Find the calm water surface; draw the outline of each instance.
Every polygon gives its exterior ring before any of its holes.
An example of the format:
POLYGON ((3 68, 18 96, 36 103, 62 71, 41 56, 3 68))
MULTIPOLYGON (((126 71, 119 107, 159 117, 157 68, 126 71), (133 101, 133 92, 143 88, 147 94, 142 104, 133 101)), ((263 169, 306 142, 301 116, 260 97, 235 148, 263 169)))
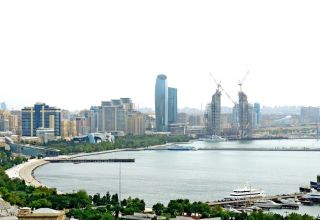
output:
MULTIPOLYGON (((214 151, 153 151, 123 152, 94 156, 90 157, 95 158, 136 158, 136 163, 121 164, 122 199, 129 196, 143 198, 149 206, 158 202, 167 203, 170 199, 187 198, 193 201, 210 201, 225 198, 234 188, 243 186, 249 183, 252 187, 264 189, 267 194, 280 194, 297 192, 300 185, 308 185, 310 180, 315 180, 320 171, 320 152, 277 152, 243 151, 228 151, 224 150, 214 151)), ((107 191, 114 193, 119 192, 119 164, 109 163, 86 163, 80 164, 62 163, 44 165, 35 171, 36 178, 41 182, 50 187, 54 187, 63 192, 72 192, 76 190, 84 189, 91 194, 99 193, 103 194, 107 191)), ((212 143, 200 142, 189 144, 198 148, 225 147, 237 147, 241 148, 260 147, 287 147, 299 148, 303 147, 314 148, 320 147, 320 142, 313 140, 269 140, 267 141, 235 142, 212 143)), ((315 215, 320 214, 320 207, 312 207, 311 212, 315 215)), ((310 213, 310 208, 305 207, 300 210, 310 213)))

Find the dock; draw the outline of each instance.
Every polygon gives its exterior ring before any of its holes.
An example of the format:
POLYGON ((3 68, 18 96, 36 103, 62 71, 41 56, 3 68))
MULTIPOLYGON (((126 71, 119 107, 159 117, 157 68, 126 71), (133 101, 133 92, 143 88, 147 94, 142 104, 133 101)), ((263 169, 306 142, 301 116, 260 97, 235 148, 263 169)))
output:
MULTIPOLYGON (((282 199, 296 198, 300 198, 304 195, 301 193, 293 193, 295 194, 278 195, 272 196, 260 197, 241 199, 235 200, 227 199, 210 202, 208 204, 211 206, 220 206, 224 207, 229 206, 241 206, 245 205, 252 204, 258 200, 260 199, 269 200, 278 201, 282 199)), ((282 205, 285 206, 287 205, 282 205)))
POLYGON ((221 148, 223 147, 217 148, 200 148, 197 150, 204 150, 211 151, 209 150, 216 151, 262 151, 260 152, 269 151, 274 151, 293 152, 319 152, 320 150, 320 148, 306 148, 308 147, 302 148, 294 148, 288 147, 286 148, 282 147, 278 147, 270 148, 272 147, 260 148, 255 147, 253 148, 249 148, 225 147, 221 148))
POLYGON ((120 159, 116 158, 112 159, 82 159, 68 158, 65 158, 61 159, 44 159, 47 161, 51 163, 134 163, 135 161, 136 160, 132 158, 126 159, 120 159))

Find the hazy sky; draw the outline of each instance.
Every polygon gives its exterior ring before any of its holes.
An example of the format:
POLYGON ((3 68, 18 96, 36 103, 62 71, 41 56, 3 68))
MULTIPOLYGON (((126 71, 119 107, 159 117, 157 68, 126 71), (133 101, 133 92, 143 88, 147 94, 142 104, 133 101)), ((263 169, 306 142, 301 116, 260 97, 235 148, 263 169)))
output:
MULTIPOLYGON (((163 0, 159 1, 147 0, 83 1, 78 0, 22 1, 0 1, 0 101, 4 101, 11 107, 29 106, 38 101, 45 102, 50 105, 72 110, 86 108, 92 105, 99 105, 101 100, 107 100, 122 97, 131 97, 139 106, 154 107, 154 90, 156 75, 167 74, 169 86, 178 88, 178 107, 200 107, 210 101, 215 86, 208 72, 213 73, 236 100, 239 81, 249 69, 250 73, 243 87, 251 102, 259 101, 263 105, 319 105, 320 65, 320 1, 270 0, 266 1, 212 0, 163 0)), ((222 105, 232 105, 224 95, 222 105)))

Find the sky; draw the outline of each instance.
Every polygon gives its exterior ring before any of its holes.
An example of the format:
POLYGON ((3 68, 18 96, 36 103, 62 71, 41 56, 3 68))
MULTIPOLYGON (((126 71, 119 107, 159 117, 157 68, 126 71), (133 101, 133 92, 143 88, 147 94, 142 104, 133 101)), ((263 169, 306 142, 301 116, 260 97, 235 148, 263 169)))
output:
MULTIPOLYGON (((156 76, 164 73, 168 78, 168 85, 178 89, 178 108, 188 107, 199 108, 209 102, 217 86, 209 75, 210 71, 236 101, 239 88, 237 84, 249 69, 249 74, 243 85, 243 90, 248 96, 249 102, 259 102, 263 105, 304 105, 319 106, 320 62, 320 1, 272 0, 265 1, 249 0, 191 0, 143 0, 89 1, 75 0, 31 1, 0 1, 0 102, 5 101, 9 107, 18 109, 27 106, 31 106, 36 102, 45 102, 49 105, 71 110, 79 110, 95 105, 99 105, 102 100, 116 99, 120 97, 131 97, 137 106, 154 108, 154 91, 156 76)), ((221 105, 232 106, 232 102, 224 95, 221 105)))

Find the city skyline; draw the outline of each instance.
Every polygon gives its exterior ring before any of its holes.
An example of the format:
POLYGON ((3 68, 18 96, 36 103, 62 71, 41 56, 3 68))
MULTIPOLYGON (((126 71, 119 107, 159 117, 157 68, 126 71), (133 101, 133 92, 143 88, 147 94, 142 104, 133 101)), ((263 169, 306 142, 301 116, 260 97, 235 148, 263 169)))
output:
MULTIPOLYGON (((0 71, 3 83, 0 87, 0 100, 6 102, 10 108, 18 109, 36 102, 46 102, 64 109, 77 110, 83 109, 114 97, 131 97, 139 107, 154 107, 154 78, 161 73, 169 77, 168 83, 173 84, 179 91, 178 108, 191 107, 202 109, 209 103, 216 87, 209 76, 209 71, 216 77, 235 100, 237 97, 238 83, 249 69, 250 73, 243 86, 243 90, 247 95, 250 103, 258 102, 267 106, 290 105, 320 106, 316 98, 320 69, 318 64, 320 47, 320 32, 316 28, 320 15, 317 10, 319 3, 311 0, 306 5, 299 1, 271 1, 262 5, 252 1, 213 2, 204 0, 201 4, 190 1, 164 1, 155 5, 147 1, 129 2, 108 2, 100 1, 89 5, 82 1, 58 1, 54 3, 35 1, 27 2, 19 1, 19 7, 11 1, 0 3, 0 19, 7 22, 0 23, 0 71), (44 9, 38 11, 39 5, 44 9)), ((232 106, 231 102, 222 95, 222 106, 232 106)))

